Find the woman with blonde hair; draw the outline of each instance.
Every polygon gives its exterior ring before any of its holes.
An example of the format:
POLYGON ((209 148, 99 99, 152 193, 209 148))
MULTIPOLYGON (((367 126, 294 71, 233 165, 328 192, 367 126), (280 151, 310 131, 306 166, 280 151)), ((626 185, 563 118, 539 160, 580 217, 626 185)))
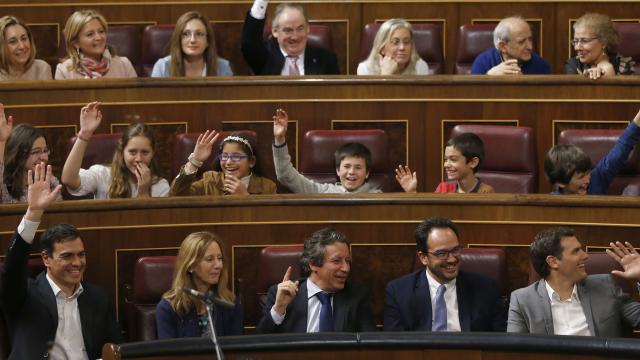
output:
POLYGON ((616 52, 616 48, 620 40, 619 34, 610 18, 607 15, 595 13, 587 13, 578 19, 573 25, 574 35, 572 42, 576 56, 567 60, 565 64, 565 74, 580 74, 593 79, 604 77, 619 75, 628 75, 633 74, 633 68, 634 62, 630 57, 626 57, 616 52))
POLYGON ((27 25, 19 19, 13 16, 5 16, 0 18, 0 80, 52 80, 51 67, 44 61, 39 59, 35 59, 36 53, 36 46, 31 31, 27 25))
POLYGON ((71 195, 78 196, 93 194, 95 199, 149 197, 167 197, 170 189, 168 181, 158 176, 159 173, 155 158, 155 143, 152 131, 145 123, 133 123, 122 134, 110 165, 95 164, 88 169, 81 169, 82 160, 91 137, 100 124, 102 116, 99 102, 93 102, 82 108, 80 116, 80 129, 75 142, 65 162, 62 173, 62 181, 71 195))
POLYGON ((217 56, 214 32, 207 17, 196 11, 190 11, 180 16, 177 22, 171 40, 171 48, 169 56, 160 59, 154 64, 151 77, 185 77, 224 76, 232 76, 233 74, 228 61, 217 56))
POLYGON ((78 79, 87 78, 91 79, 104 77, 115 78, 134 78, 138 76, 128 58, 116 56, 115 50, 107 42, 107 32, 108 26, 104 17, 95 10, 80 10, 73 13, 67 21, 63 31, 65 38, 68 57, 56 67, 55 79, 78 79))
POLYGON ((229 270, 224 264, 224 245, 218 236, 210 232, 196 232, 187 236, 183 241, 178 252, 171 289, 164 294, 162 299, 157 306, 156 317, 158 339, 170 338, 208 336, 208 319, 205 306, 201 301, 186 293, 183 289, 193 289, 213 298, 215 306, 214 327, 218 336, 241 335, 243 328, 243 314, 239 300, 228 287, 229 279, 229 270))
POLYGON ((371 51, 367 59, 359 64, 357 71, 357 75, 409 75, 413 74, 422 75, 427 75, 429 72, 427 63, 418 55, 413 37, 413 30, 411 24, 403 19, 395 18, 386 21, 382 24, 375 37, 371 51))

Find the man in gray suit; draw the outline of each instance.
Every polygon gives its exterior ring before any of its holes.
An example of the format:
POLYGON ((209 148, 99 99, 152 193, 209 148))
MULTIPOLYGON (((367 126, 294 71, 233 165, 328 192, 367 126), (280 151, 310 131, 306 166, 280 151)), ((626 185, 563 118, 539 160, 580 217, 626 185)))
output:
MULTIPOLYGON (((514 291, 511 295, 507 325, 508 332, 556 335, 573 335, 619 337, 625 333, 625 329, 640 327, 640 303, 636 302, 616 285, 610 274, 586 276, 585 263, 588 257, 577 238, 573 229, 558 227, 545 230, 538 234, 531 245, 531 264, 542 279, 524 288, 514 291)), ((611 250, 607 250, 608 254, 623 266, 624 271, 614 271, 613 274, 629 280, 640 281, 640 256, 629 243, 624 244, 611 242, 611 250)))
MULTIPOLYGON (((640 303, 636 302, 619 288, 609 274, 586 276, 585 263, 588 257, 577 238, 573 229, 558 227, 545 230, 536 236, 530 248, 532 265, 542 279, 524 288, 514 291, 511 296, 507 328, 508 332, 543 334, 618 337, 622 336, 631 328, 640 328, 640 303)), ((612 248, 606 252, 623 266, 624 271, 614 271, 613 274, 629 280, 640 281, 640 256, 629 243, 623 244, 618 242, 610 244, 612 248)))

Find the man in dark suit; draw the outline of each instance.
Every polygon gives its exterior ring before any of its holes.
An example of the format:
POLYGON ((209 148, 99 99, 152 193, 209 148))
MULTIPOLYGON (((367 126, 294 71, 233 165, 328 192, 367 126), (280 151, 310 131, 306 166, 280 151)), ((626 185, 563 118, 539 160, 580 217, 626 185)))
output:
POLYGON ((415 231, 415 236, 418 256, 426 268, 391 281, 386 288, 386 297, 384 313, 384 331, 504 331, 506 327, 506 310, 494 281, 480 274, 459 272, 461 247, 458 240, 458 229, 451 220, 442 218, 429 218, 421 223, 415 231))
MULTIPOLYGON (((573 229, 562 227, 548 228, 537 234, 530 248, 532 266, 542 279, 526 287, 512 291, 508 319, 508 332, 559 335, 597 336, 604 337, 620 337, 631 333, 631 328, 640 328, 640 304, 618 287, 610 274, 587 275, 585 265, 588 255, 583 249, 573 229)), ((640 256, 631 244, 624 245, 618 242, 610 244, 613 249, 606 252, 623 266, 624 271, 613 271, 613 274, 629 280, 640 281, 640 256)))
POLYGON ((78 232, 73 226, 67 224, 53 225, 41 236, 42 258, 47 269, 34 280, 27 276, 27 264, 32 242, 44 211, 60 192, 60 185, 52 191, 50 187, 51 167, 38 164, 33 175, 29 169, 28 209, 17 229, 6 257, 1 279, 1 302, 11 337, 11 350, 10 359, 40 359, 48 357, 59 359, 96 359, 101 357, 101 349, 104 343, 121 341, 121 333, 106 291, 81 281, 86 263, 84 246, 78 232))
POLYGON ((273 286, 269 289, 263 316, 257 327, 258 333, 317 332, 333 331, 344 332, 353 332, 374 331, 375 327, 372 316, 368 291, 354 286, 347 281, 350 272, 351 260, 349 246, 350 242, 345 235, 333 229, 325 228, 316 232, 304 242, 304 248, 301 260, 303 273, 308 274, 308 278, 297 281, 290 280, 291 267, 289 267, 281 283, 273 286))
POLYGON ((241 49, 245 60, 251 68, 255 75, 335 75, 340 74, 336 56, 333 52, 306 44, 309 31, 308 21, 303 6, 283 3, 276 8, 272 22, 272 38, 265 41, 263 35, 266 11, 268 0, 255 0, 251 9, 247 14, 242 32, 241 49))

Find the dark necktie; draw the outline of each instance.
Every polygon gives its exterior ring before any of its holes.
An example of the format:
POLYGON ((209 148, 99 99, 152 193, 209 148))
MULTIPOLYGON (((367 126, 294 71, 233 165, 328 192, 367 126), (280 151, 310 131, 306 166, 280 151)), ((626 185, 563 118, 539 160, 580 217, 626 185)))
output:
POLYGON ((432 331, 447 331, 447 309, 445 300, 444 295, 446 290, 446 286, 442 283, 438 288, 436 293, 435 306, 434 320, 433 322, 432 331))
POLYGON ((318 292, 316 295, 321 303, 320 315, 319 324, 319 332, 330 332, 334 331, 333 315, 331 303, 331 299, 334 294, 323 292, 318 292))

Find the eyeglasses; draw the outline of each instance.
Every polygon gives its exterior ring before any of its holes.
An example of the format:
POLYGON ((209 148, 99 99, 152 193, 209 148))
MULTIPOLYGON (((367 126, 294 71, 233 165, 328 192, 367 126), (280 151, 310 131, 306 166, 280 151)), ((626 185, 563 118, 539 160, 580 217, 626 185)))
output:
POLYGON ((437 250, 433 252, 428 252, 428 253, 433 255, 439 259, 442 260, 446 260, 449 256, 450 254, 454 256, 455 257, 459 256, 461 252, 461 246, 460 245, 448 250, 437 250))
POLYGON ((579 44, 585 45, 593 41, 594 40, 598 39, 598 37, 594 37, 590 38, 577 38, 572 40, 571 43, 573 46, 577 46, 579 44))
POLYGON ((244 155, 239 153, 226 153, 224 152, 220 154, 219 159, 222 161, 227 161, 231 160, 235 162, 238 162, 248 157, 248 155, 244 155))
POLYGON ((36 156, 38 157, 42 155, 46 155, 47 156, 51 154, 51 150, 50 150, 46 148, 44 149, 37 148, 32 150, 31 151, 29 154, 31 156, 36 156))
POLYGON ((181 37, 183 40, 187 40, 192 38, 194 35, 197 40, 202 39, 206 37, 207 35, 207 33, 199 31, 193 32, 189 31, 185 31, 181 33, 181 37))

